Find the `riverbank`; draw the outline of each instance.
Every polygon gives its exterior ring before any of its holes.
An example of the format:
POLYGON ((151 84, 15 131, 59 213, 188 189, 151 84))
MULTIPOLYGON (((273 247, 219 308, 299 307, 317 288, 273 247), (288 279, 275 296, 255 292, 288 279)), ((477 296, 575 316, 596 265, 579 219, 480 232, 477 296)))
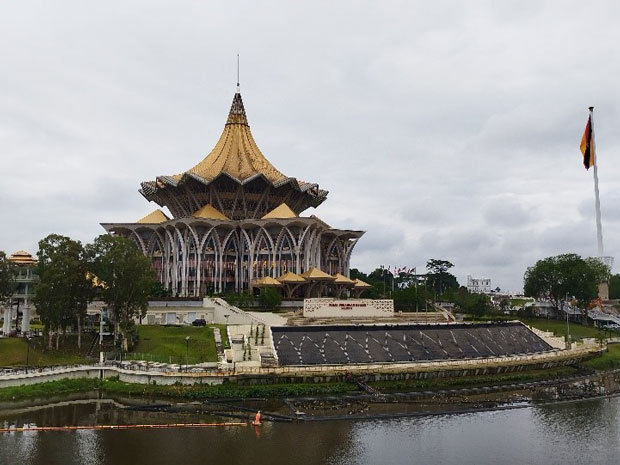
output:
MULTIPOLYGON (((354 382, 268 384, 259 385, 240 385, 232 383, 213 385, 200 384, 190 385, 175 384, 171 385, 143 384, 127 383, 116 378, 100 379, 79 378, 61 380, 22 386, 9 387, 0 389, 0 402, 36 398, 73 393, 98 391, 102 395, 118 395, 142 398, 163 398, 185 400, 200 400, 230 398, 244 399, 255 398, 277 398, 322 395, 333 395, 350 394, 361 391, 359 385, 354 382)), ((546 370, 535 370, 517 373, 449 378, 415 379, 387 381, 376 381, 365 384, 380 393, 430 391, 434 391, 452 388, 491 386, 500 386, 509 384, 559 379, 577 375, 582 372, 577 367, 560 367, 546 370)))

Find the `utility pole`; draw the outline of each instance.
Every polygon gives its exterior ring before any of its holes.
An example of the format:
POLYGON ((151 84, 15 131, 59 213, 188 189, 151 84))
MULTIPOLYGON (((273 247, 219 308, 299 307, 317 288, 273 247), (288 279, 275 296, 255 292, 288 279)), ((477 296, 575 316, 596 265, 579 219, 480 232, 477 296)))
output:
POLYGON ((185 341, 186 339, 186 372, 188 371, 188 367, 189 345, 190 336, 186 336, 185 341))

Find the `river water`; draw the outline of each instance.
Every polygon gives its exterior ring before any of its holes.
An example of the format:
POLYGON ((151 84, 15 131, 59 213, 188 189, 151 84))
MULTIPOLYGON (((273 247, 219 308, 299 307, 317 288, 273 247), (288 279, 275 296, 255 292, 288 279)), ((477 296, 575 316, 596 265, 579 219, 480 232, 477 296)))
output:
MULTIPOLYGON (((511 410, 372 421, 339 421, 296 423, 266 423, 261 427, 221 427, 206 429, 92 430, 49 432, 0 433, 0 464, 49 465, 88 465, 227 464, 471 464, 620 464, 620 397, 511 410)), ((111 402, 90 402, 82 403, 0 411, 0 427, 31 425, 45 426, 58 425, 143 423, 172 421, 193 422, 215 420, 201 415, 187 415, 126 411, 111 402)))

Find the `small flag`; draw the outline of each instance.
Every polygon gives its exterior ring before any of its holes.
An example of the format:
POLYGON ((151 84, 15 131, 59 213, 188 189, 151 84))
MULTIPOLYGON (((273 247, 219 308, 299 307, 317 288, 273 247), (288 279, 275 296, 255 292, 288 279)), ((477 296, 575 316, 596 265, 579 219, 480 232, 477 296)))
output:
POLYGON ((581 141, 580 145, 580 149, 583 155, 583 162, 584 166, 587 170, 595 164, 594 155, 594 142, 593 137, 592 118, 591 113, 588 118, 586 126, 581 141))

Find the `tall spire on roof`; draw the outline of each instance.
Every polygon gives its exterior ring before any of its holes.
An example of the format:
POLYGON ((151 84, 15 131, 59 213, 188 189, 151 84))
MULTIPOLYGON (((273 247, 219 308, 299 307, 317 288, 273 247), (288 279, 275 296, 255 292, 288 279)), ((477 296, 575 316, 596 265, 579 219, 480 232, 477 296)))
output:
POLYGON ((239 54, 237 54, 237 85, 236 90, 226 124, 241 124, 249 126, 243 103, 240 92, 240 87, 239 54))
POLYGON ((239 58, 239 54, 237 54, 237 93, 240 93, 240 71, 239 58))
POLYGON ((249 126, 246 115, 241 95, 239 91, 237 91, 234 96, 230 111, 227 120, 226 125, 235 124, 239 124, 249 126))

